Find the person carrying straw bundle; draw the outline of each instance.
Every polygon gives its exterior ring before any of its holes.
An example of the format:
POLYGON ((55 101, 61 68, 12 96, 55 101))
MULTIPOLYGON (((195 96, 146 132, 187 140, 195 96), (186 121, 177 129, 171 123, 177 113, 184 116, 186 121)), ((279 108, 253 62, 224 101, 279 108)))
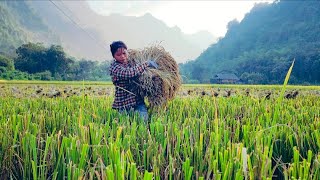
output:
POLYGON ((112 108, 117 109, 121 112, 133 110, 139 113, 144 120, 148 120, 148 114, 144 99, 146 97, 151 108, 166 106, 168 100, 172 100, 181 84, 181 78, 179 74, 178 65, 169 53, 165 51, 163 47, 159 46, 153 46, 139 50, 127 50, 127 46, 121 41, 116 41, 111 44, 110 47, 114 60, 110 68, 110 73, 113 83, 116 87, 115 100, 112 108))
POLYGON ((157 63, 151 60, 138 64, 134 64, 128 63, 128 54, 127 47, 125 43, 121 41, 114 41, 110 46, 110 50, 114 59, 109 69, 113 84, 115 85, 115 98, 113 103, 112 108, 117 110, 122 113, 126 113, 133 110, 139 113, 140 117, 146 121, 148 118, 148 114, 144 99, 139 93, 133 92, 130 91, 133 85, 131 81, 141 75, 148 67, 153 68, 158 68, 157 63))

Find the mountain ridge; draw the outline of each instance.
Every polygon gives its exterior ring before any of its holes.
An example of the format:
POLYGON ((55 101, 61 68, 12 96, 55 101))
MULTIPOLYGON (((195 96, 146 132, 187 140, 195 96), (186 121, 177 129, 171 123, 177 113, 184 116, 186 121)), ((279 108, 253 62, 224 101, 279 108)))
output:
MULTIPOLYGON (((162 21, 154 17, 149 13, 143 15, 138 17, 130 16, 125 16, 113 14, 109 16, 100 15, 94 12, 85 1, 27 1, 23 3, 31 9, 40 18, 39 22, 43 21, 44 27, 38 29, 33 32, 28 32, 28 38, 24 38, 23 42, 30 41, 34 41, 50 43, 53 39, 45 39, 49 34, 56 36, 54 42, 62 45, 68 54, 80 59, 82 58, 101 61, 112 59, 108 45, 115 40, 122 40, 126 42, 129 48, 136 49, 140 49, 150 45, 159 43, 175 58, 177 62, 183 62, 187 60, 195 59, 208 45, 214 43, 216 38, 209 34, 202 36, 192 35, 186 34, 181 31, 175 31, 175 29, 168 26, 162 21)), ((6 4, 18 4, 10 1, 5 1, 6 4)), ((23 19, 27 26, 32 24, 28 24, 28 19, 23 19)), ((37 17, 33 17, 32 20, 37 21, 37 17)), ((27 29, 26 27, 20 24, 23 29, 27 29)), ((27 14, 34 14, 28 11, 27 14)), ((17 47, 17 43, 13 46, 17 47)))
POLYGON ((278 84, 283 83, 286 73, 293 60, 297 59, 291 75, 291 82, 296 83, 308 83, 315 84, 320 83, 320 74, 316 67, 320 69, 320 57, 319 53, 320 41, 320 22, 316 20, 320 18, 320 1, 277 1, 271 4, 264 3, 256 4, 249 13, 247 13, 241 22, 235 20, 228 23, 228 30, 225 36, 216 43, 211 45, 195 60, 181 65, 181 70, 186 77, 201 82, 209 82, 214 75, 221 72, 228 72, 236 74, 246 83, 273 84, 278 84))

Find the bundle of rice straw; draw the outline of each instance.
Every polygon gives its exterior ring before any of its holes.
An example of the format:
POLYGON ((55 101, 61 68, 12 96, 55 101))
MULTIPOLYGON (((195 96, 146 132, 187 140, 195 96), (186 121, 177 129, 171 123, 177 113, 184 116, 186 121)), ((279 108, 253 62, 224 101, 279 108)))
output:
POLYGON ((179 72, 178 65, 174 59, 162 46, 158 45, 147 47, 141 50, 129 50, 129 63, 133 63, 132 64, 144 62, 149 60, 153 60, 159 65, 158 69, 147 68, 146 71, 133 82, 136 84, 136 88, 133 92, 138 92, 142 97, 146 97, 151 107, 160 106, 166 106, 168 100, 173 99, 176 93, 181 85, 181 78, 179 72))

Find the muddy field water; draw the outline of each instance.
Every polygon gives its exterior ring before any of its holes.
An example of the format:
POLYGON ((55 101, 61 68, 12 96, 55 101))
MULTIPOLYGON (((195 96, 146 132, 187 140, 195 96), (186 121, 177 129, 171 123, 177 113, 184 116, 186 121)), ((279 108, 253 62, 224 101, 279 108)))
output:
POLYGON ((43 84, 38 85, 16 84, 0 84, 0 96, 3 97, 30 98, 39 98, 43 97, 52 98, 56 98, 60 97, 62 98, 66 98, 74 96, 90 96, 94 97, 107 96, 113 95, 114 90, 113 86, 109 85, 84 85, 86 86, 80 85, 61 85, 53 84, 41 85, 43 84))
MULTIPOLYGON (((65 98, 77 96, 88 96, 93 97, 114 96, 114 86, 111 84, 86 84, 82 85, 76 84, 68 84, 64 83, 58 84, 59 83, 51 84, 14 84, 0 83, 0 97, 30 98, 65 98)), ((279 96, 282 86, 269 86, 267 85, 263 86, 235 85, 231 86, 225 85, 183 85, 177 93, 177 97, 189 97, 194 96, 198 97, 211 96, 226 98, 234 96, 248 96, 259 99, 264 98, 268 99, 280 97, 279 96)), ((320 97, 320 87, 314 86, 289 86, 285 92, 284 97, 288 99, 294 99, 298 97, 311 96, 320 97)))

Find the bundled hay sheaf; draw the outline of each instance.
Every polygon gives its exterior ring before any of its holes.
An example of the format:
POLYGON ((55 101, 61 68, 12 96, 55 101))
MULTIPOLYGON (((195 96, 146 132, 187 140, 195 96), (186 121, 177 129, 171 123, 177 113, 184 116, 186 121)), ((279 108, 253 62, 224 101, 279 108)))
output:
POLYGON ((165 106, 168 100, 173 99, 176 93, 181 85, 181 77, 180 77, 178 65, 174 59, 163 47, 159 45, 147 47, 141 50, 129 50, 129 63, 135 64, 144 62, 149 60, 153 60, 159 65, 158 69, 147 68, 145 72, 138 78, 132 81, 136 85, 134 91, 134 92, 138 92, 141 96, 146 97, 151 106, 165 106))

